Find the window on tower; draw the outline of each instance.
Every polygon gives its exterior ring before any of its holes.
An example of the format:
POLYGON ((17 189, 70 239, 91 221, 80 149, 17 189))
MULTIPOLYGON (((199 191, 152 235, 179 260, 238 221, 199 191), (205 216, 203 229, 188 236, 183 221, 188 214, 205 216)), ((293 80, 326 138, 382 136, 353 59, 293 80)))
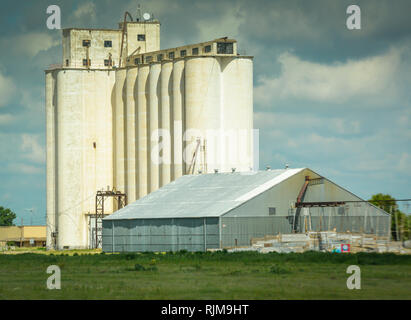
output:
POLYGON ((182 57, 186 56, 186 50, 181 50, 180 53, 181 58, 182 57))
POLYGON ((231 43, 222 42, 218 42, 217 45, 217 54, 233 54, 233 43, 229 42, 231 43))
POLYGON ((104 47, 112 47, 112 41, 110 40, 105 40, 104 43, 104 47))
POLYGON ((83 40, 82 43, 83 47, 90 47, 91 45, 91 41, 89 40, 83 40))
POLYGON ((198 55, 199 51, 199 49, 197 48, 193 48, 192 51, 193 56, 194 55, 198 55))
POLYGON ((211 52, 211 45, 208 45, 204 47, 204 52, 207 53, 211 52))
POLYGON ((145 35, 146 34, 138 34, 137 36, 137 40, 140 41, 145 41, 146 40, 145 35))

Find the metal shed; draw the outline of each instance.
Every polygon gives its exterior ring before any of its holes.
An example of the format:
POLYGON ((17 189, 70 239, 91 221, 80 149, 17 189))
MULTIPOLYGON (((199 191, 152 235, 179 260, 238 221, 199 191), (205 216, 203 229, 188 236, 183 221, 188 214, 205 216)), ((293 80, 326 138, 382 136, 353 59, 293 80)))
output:
POLYGON ((298 218, 300 233, 308 225, 306 212, 312 210, 309 216, 310 228, 330 228, 351 230, 355 224, 363 232, 374 232, 389 233, 389 215, 380 209, 364 202, 362 210, 350 210, 350 204, 362 199, 306 168, 248 172, 244 172, 186 175, 151 193, 103 219, 103 251, 110 252, 135 251, 176 251, 180 250, 199 251, 218 248, 249 245, 252 238, 292 232, 298 218), (307 183, 304 192, 304 201, 348 201, 343 205, 326 208, 327 213, 316 208, 304 209, 304 213, 296 217, 298 210, 294 205, 308 177, 312 177, 312 183, 307 183), (362 217, 368 217, 368 220, 357 220, 362 217))

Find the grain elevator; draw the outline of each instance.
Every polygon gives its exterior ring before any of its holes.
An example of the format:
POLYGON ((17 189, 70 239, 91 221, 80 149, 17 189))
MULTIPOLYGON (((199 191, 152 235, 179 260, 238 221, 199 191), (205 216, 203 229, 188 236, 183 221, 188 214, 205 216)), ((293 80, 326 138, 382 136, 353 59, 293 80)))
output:
POLYGON ((52 65, 45 71, 46 95, 47 157, 47 247, 57 249, 98 247, 101 234, 101 218, 186 174, 198 174, 215 172, 250 171, 255 165, 253 147, 253 57, 238 55, 236 40, 225 37, 205 42, 160 50, 160 22, 150 17, 134 20, 127 12, 117 29, 86 29, 70 28, 62 30, 63 58, 61 64, 52 65))

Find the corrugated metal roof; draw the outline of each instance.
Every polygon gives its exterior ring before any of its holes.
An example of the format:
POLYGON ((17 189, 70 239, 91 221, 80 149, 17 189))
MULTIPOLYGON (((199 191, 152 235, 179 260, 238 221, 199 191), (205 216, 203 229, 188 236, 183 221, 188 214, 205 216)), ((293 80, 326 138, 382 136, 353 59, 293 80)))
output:
POLYGON ((252 172, 244 172, 191 175, 185 175, 155 191, 117 211, 104 219, 105 220, 138 219, 151 218, 178 218, 201 217, 217 217, 222 215, 241 204, 249 200, 304 169, 304 167, 299 169, 286 169, 252 172))

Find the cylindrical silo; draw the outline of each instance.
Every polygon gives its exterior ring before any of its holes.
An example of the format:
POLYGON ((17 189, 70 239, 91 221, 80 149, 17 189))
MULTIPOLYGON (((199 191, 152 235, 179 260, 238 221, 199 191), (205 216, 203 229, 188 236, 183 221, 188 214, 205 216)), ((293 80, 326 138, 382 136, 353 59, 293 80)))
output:
POLYGON ((82 136, 83 170, 81 195, 83 212, 95 212, 95 203, 93 195, 95 195, 96 189, 96 182, 98 175, 97 171, 98 165, 97 148, 93 146, 94 141, 97 145, 97 125, 104 121, 99 117, 104 111, 104 105, 99 104, 99 112, 96 112, 97 92, 104 89, 101 87, 97 87, 97 81, 98 77, 95 71, 80 71, 81 75, 82 88, 81 90, 83 111, 82 112, 82 136))
POLYGON ((173 161, 172 166, 173 170, 172 179, 174 180, 180 177, 184 174, 184 170, 185 166, 183 160, 183 154, 184 146, 183 142, 184 124, 184 93, 185 89, 184 82, 185 82, 184 71, 185 59, 178 59, 173 62, 173 70, 172 74, 173 88, 173 108, 172 118, 173 134, 172 138, 173 150, 173 161))
POLYGON ((160 77, 161 69, 161 63, 154 63, 150 65, 149 82, 149 146, 150 144, 149 152, 149 179, 150 183, 149 188, 149 192, 153 192, 159 188, 159 137, 158 132, 160 120, 159 115, 161 115, 161 111, 159 111, 161 103, 160 97, 161 91, 160 77))
POLYGON ((160 167, 160 187, 169 183, 172 179, 171 165, 172 159, 172 150, 173 146, 172 143, 173 129, 171 123, 172 119, 173 87, 172 89, 173 81, 172 77, 173 67, 173 61, 164 61, 161 66, 161 122, 160 124, 162 132, 161 133, 162 137, 161 141, 162 145, 160 167))
MULTIPOLYGON (((223 97, 222 86, 222 80, 219 60, 214 57, 187 57, 185 64, 185 139, 187 145, 185 149, 184 156, 187 168, 192 167, 193 155, 197 147, 197 138, 203 146, 206 138, 206 155, 207 171, 212 173, 214 169, 221 169, 221 164, 219 145, 219 135, 224 123, 223 113, 221 113, 223 97)), ((198 169, 204 170, 204 162, 201 157, 201 146, 198 149, 198 155, 192 172, 196 174, 198 169)))
MULTIPOLYGON (((86 192, 87 199, 92 195, 89 201, 89 207, 85 212, 95 212, 95 195, 97 190, 107 190, 107 187, 113 188, 113 111, 112 98, 114 101, 115 89, 115 71, 103 72, 95 71, 95 76, 93 93, 95 96, 94 101, 94 105, 84 105, 93 110, 89 115, 94 121, 94 126, 95 130, 89 138, 86 145, 87 149, 92 150, 95 163, 95 182, 91 189, 86 192)), ((114 199, 110 198, 106 198, 104 204, 104 209, 105 213, 111 213, 113 210, 113 203, 114 199)), ((91 94, 91 91, 86 93, 87 95, 91 94)))
POLYGON ((126 118, 125 114, 126 106, 126 85, 125 81, 126 77, 126 69, 118 69, 116 72, 115 97, 114 120, 114 137, 115 135, 114 144, 114 166, 115 170, 114 179, 114 186, 117 191, 125 192, 126 180, 126 132, 126 118))
POLYGON ((125 191, 127 195, 129 203, 133 202, 138 198, 137 181, 137 167, 136 169, 137 151, 136 137, 137 131, 137 112, 136 108, 137 92, 137 74, 138 68, 134 67, 127 70, 126 85, 127 99, 126 108, 126 120, 127 124, 126 135, 127 146, 126 150, 127 166, 127 183, 125 191))
POLYGON ((232 168, 236 168, 237 171, 247 171, 253 166, 252 151, 253 108, 253 77, 252 58, 246 57, 222 57, 221 60, 223 83, 222 81, 223 100, 221 109, 225 139, 222 139, 224 152, 225 164, 221 171, 228 171, 232 168))
POLYGON ((82 214, 82 205, 81 196, 83 188, 83 177, 85 173, 83 169, 83 154, 82 150, 83 140, 83 90, 82 71, 74 70, 62 70, 57 73, 57 124, 58 138, 56 151, 57 153, 57 185, 58 219, 57 224, 58 228, 57 245, 57 249, 70 248, 80 248, 84 247, 85 218, 82 214))
MULTIPOLYGON (((46 96, 48 137, 47 138, 48 157, 47 188, 48 224, 57 226, 52 232, 57 232, 57 248, 86 248, 89 244, 89 216, 95 213, 95 199, 96 191, 113 185, 112 142, 112 99, 115 77, 113 72, 102 73, 92 70, 55 70, 56 84, 54 91, 50 86, 50 76, 46 75, 47 89, 46 96), (53 221, 53 209, 57 216, 53 221), (53 142, 53 130, 55 135, 53 142)), ((112 213, 111 201, 105 201, 105 213, 112 213)), ((50 232, 48 232, 48 242, 52 241, 50 232)))
POLYGON ((56 126, 55 128, 56 107, 55 103, 56 99, 56 89, 57 89, 55 76, 56 72, 54 71, 46 72, 45 104, 46 106, 46 154, 47 159, 46 164, 47 172, 46 185, 47 201, 46 234, 46 245, 48 249, 54 249, 54 237, 51 236, 56 230, 56 221, 57 205, 55 196, 56 192, 56 156, 55 152, 56 126))
POLYGON ((137 156, 138 156, 137 165, 138 198, 145 196, 148 192, 149 185, 148 172, 149 158, 148 127, 149 129, 148 122, 149 106, 148 102, 149 84, 149 65, 139 65, 137 79, 137 142, 138 147, 137 156))

